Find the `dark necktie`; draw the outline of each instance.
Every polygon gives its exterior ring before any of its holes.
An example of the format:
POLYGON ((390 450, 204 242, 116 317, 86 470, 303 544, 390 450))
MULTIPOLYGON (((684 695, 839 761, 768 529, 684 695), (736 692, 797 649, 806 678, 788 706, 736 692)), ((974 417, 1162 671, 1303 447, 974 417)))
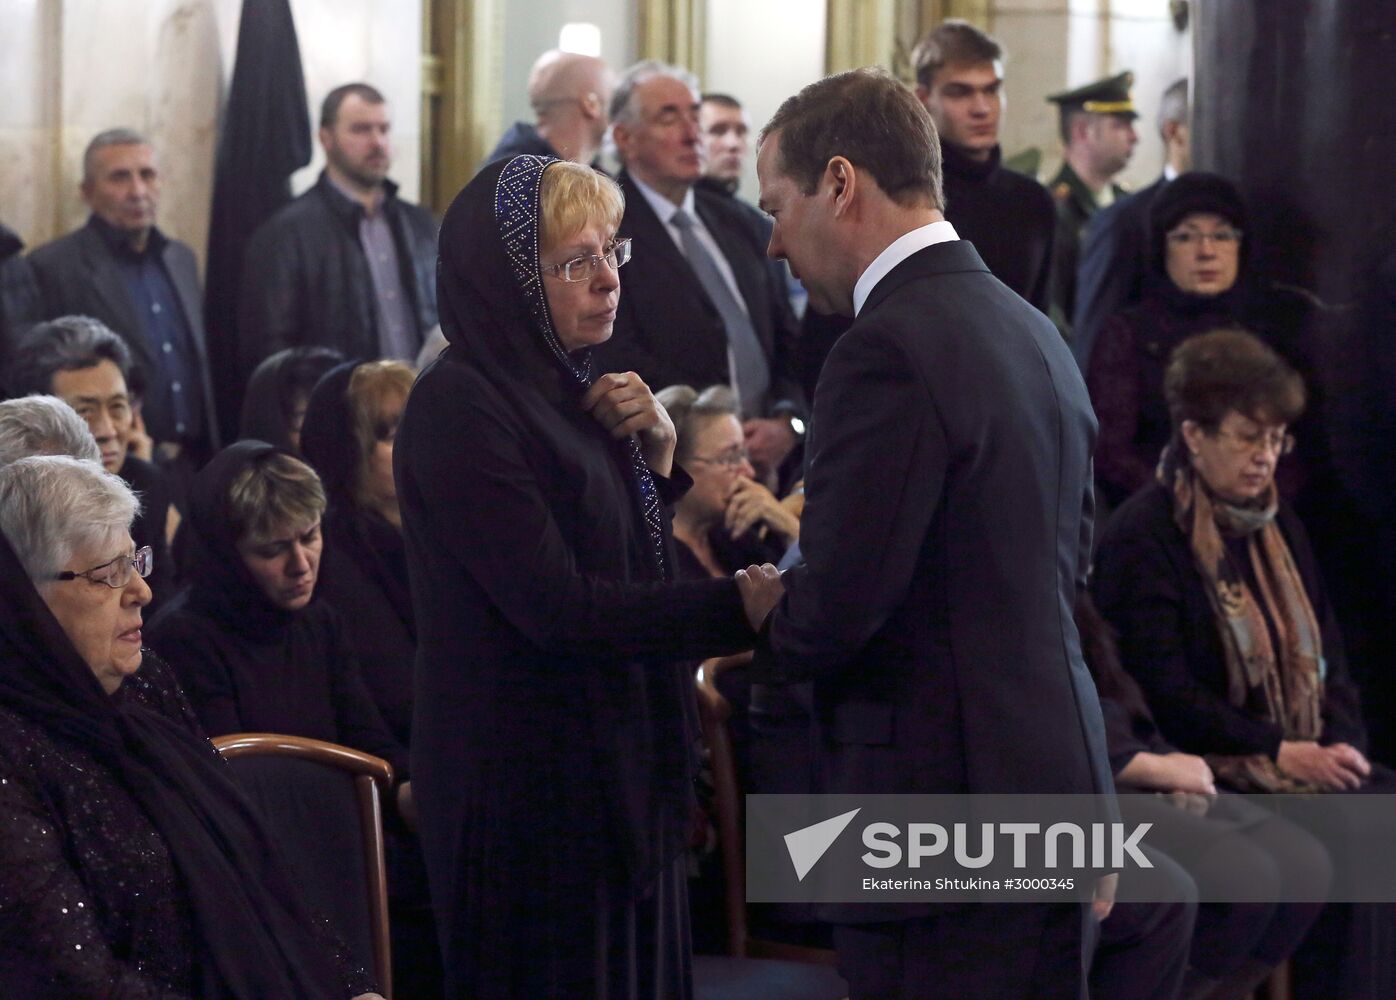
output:
POLYGON ((733 377, 743 415, 748 417, 761 415, 770 380, 769 364, 751 321, 722 275, 712 255, 698 238, 694 228, 694 220, 681 208, 671 216, 671 223, 679 229, 683 251, 705 292, 720 313, 726 332, 733 377))

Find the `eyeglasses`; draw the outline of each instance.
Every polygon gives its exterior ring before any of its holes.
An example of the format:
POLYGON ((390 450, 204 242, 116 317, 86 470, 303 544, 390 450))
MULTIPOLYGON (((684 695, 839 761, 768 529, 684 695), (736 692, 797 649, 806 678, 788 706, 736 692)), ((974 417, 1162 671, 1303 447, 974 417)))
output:
POLYGON ((1220 246, 1228 246, 1239 243, 1243 234, 1241 230, 1224 227, 1209 233, 1190 228, 1185 228, 1172 231, 1166 235, 1167 241, 1173 245, 1186 248, 1196 243, 1200 245, 1206 241, 1210 241, 1220 246))
POLYGON ((738 467, 750 460, 749 452, 743 448, 735 448, 713 457, 692 456, 689 460, 706 464, 717 465, 732 468, 738 467))
POLYGON ((124 589, 129 583, 133 571, 143 579, 148 577, 153 568, 153 553, 151 547, 147 546, 138 550, 132 555, 121 555, 108 562, 84 571, 65 571, 55 574, 52 579, 64 581, 80 578, 84 578, 93 583, 102 584, 116 590, 124 589))
POLYGON ((1227 439, 1230 450, 1236 453, 1252 453, 1263 446, 1265 450, 1274 452, 1279 456, 1285 456, 1293 451, 1296 443, 1294 436, 1281 430, 1261 431, 1246 434, 1242 434, 1222 429, 1215 431, 1215 437, 1227 439))
POLYGON ((626 238, 615 241, 608 246, 603 254, 584 254, 559 264, 543 265, 541 269, 544 273, 552 274, 564 282, 580 282, 590 280, 603 263, 617 270, 632 258, 632 239, 626 238))

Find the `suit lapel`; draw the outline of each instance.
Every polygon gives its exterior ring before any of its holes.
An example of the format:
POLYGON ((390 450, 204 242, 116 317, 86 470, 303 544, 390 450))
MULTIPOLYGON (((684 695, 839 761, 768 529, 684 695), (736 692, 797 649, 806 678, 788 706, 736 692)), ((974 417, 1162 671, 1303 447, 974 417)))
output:
POLYGON ((113 261, 110 249, 102 243, 102 237, 89 225, 80 231, 81 250, 90 287, 108 314, 118 320, 115 330, 127 343, 146 369, 150 371, 152 359, 141 333, 141 327, 125 285, 113 261))
POLYGON ((198 285, 197 273, 184 266, 188 261, 179 251, 174 241, 168 241, 162 253, 162 262, 179 299, 190 335, 202 365, 206 352, 200 310, 201 306, 198 285))
POLYGON ((642 192, 630 180, 627 174, 622 172, 618 179, 625 194, 626 208, 621 227, 621 235, 631 237, 634 241, 633 251, 637 256, 643 252, 646 261, 653 264, 657 270, 669 271, 673 278, 694 289, 713 311, 717 311, 706 295, 697 276, 642 192))
POLYGON ((767 355, 771 353, 772 332, 767 317, 762 315, 757 307, 764 299, 760 286, 765 278, 765 271, 759 268, 755 272, 746 266, 750 252, 750 244, 743 241, 743 236, 724 225, 724 220, 719 217, 699 199, 695 199, 695 207, 704 225, 712 236, 732 271, 749 316, 767 355))

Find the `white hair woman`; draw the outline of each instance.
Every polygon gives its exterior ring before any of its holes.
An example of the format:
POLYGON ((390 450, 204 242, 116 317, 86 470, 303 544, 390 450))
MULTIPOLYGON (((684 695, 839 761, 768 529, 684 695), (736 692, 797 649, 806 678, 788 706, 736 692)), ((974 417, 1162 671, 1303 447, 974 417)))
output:
POLYGON ((30 395, 0 402, 0 468, 20 458, 41 455, 64 455, 100 463, 101 452, 86 423, 68 404, 54 396, 30 395))
POLYGON ((94 463, 60 455, 19 459, 0 470, 0 848, 0 921, 7 927, 0 996, 54 996, 377 997, 366 975, 315 933, 320 924, 306 912, 272 845, 203 736, 167 666, 142 651, 142 611, 149 601, 150 550, 136 550, 129 531, 139 503, 124 482, 94 463))

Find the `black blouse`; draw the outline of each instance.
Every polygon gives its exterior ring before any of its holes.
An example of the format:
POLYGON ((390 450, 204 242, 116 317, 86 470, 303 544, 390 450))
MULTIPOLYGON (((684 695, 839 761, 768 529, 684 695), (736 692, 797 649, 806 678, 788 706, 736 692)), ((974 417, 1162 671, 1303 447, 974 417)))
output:
MULTIPOLYGON (((134 1000, 193 997, 196 989, 194 929, 186 893, 164 840, 116 774, 89 751, 53 735, 10 709, 0 707, 0 941, 0 996, 19 998, 117 997, 134 1000)), ((147 652, 141 671, 125 680, 114 699, 135 699, 199 735, 199 725, 168 667, 147 652)), ((344 970, 344 996, 354 996, 375 988, 364 970, 352 968, 346 949, 321 925, 316 930, 344 970)))

